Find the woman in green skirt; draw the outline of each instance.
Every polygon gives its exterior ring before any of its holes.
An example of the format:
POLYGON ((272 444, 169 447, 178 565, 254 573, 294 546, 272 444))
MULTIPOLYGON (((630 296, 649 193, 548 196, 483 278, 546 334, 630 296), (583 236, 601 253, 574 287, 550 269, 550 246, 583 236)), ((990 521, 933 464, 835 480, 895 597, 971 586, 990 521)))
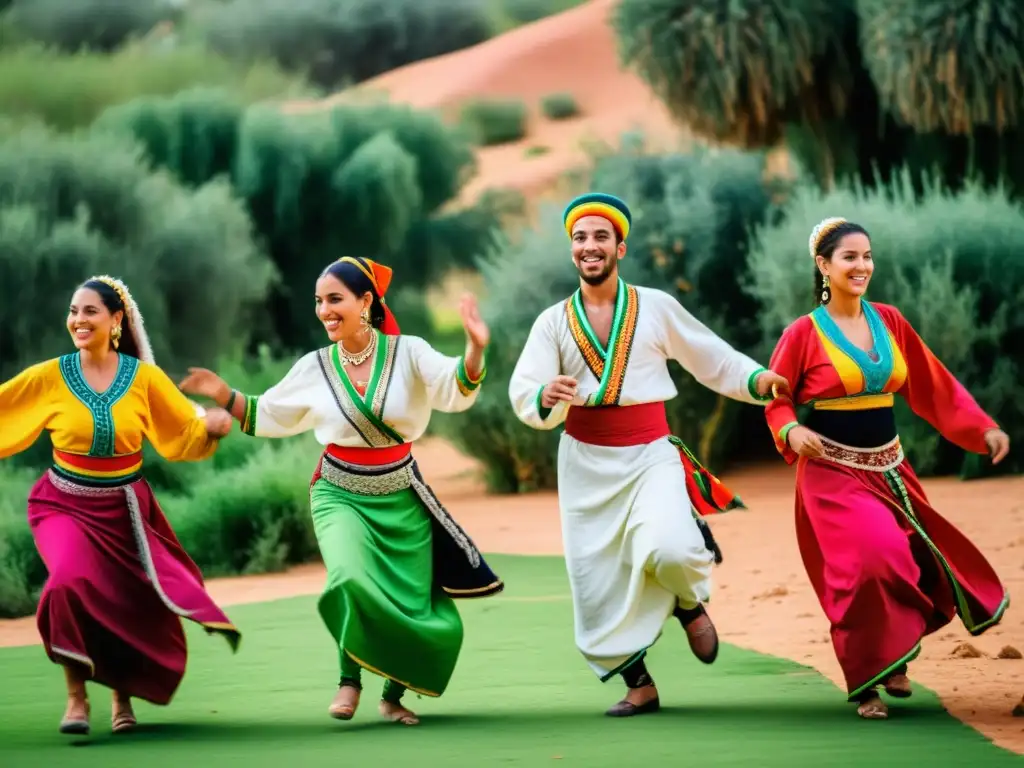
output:
POLYGON ((449 683, 461 649, 464 628, 453 598, 485 597, 500 592, 504 585, 425 483, 411 454, 411 444, 423 435, 433 410, 455 412, 471 407, 485 374, 484 351, 490 336, 472 297, 465 297, 460 308, 468 343, 463 357, 444 356, 419 337, 402 335, 384 300, 392 270, 369 260, 346 257, 330 265, 318 279, 315 297, 317 314, 332 344, 300 358, 283 380, 259 397, 238 393, 211 371, 193 368, 180 387, 187 393, 209 397, 232 413, 247 434, 260 437, 286 437, 309 431, 326 447, 311 483, 310 496, 315 531, 328 576, 318 611, 340 650, 341 682, 328 712, 337 719, 351 720, 359 704, 362 668, 386 678, 379 712, 386 718, 413 726, 419 719, 400 701, 406 689, 428 696, 441 696, 449 683))

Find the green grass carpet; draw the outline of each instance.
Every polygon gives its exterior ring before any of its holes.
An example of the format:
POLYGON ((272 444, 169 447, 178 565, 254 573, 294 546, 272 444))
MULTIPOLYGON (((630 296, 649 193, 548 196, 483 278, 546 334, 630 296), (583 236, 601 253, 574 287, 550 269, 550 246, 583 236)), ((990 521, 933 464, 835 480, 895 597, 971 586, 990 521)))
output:
POLYGON ((228 609, 245 635, 238 656, 232 656, 223 640, 190 628, 191 666, 177 697, 168 708, 137 705, 142 728, 134 734, 116 737, 109 734, 109 694, 93 687, 93 736, 86 738, 60 736, 56 728, 64 707, 62 676, 37 647, 0 651, 0 767, 11 768, 38 766, 130 768, 294 768, 382 766, 385 759, 399 766, 577 766, 852 766, 878 765, 1021 766, 1021 758, 998 748, 944 712, 934 694, 919 687, 909 702, 892 704, 889 722, 858 721, 841 691, 814 671, 793 663, 725 646, 716 664, 707 668, 692 657, 680 627, 672 622, 651 655, 650 667, 661 689, 662 713, 614 721, 601 713, 623 693, 620 682, 598 683, 573 647, 571 606, 562 561, 555 558, 492 557, 492 564, 509 584, 503 596, 462 604, 467 636, 462 657, 449 691, 441 699, 407 698, 424 722, 414 729, 382 722, 375 711, 381 680, 367 674, 362 707, 350 723, 335 722, 325 714, 337 681, 336 651, 315 612, 315 598, 300 598, 228 609))

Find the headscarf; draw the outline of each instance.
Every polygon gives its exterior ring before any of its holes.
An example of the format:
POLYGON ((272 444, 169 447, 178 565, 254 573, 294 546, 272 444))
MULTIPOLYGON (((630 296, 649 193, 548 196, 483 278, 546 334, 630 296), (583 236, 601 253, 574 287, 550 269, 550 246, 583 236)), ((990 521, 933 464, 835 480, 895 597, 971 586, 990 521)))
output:
POLYGON ((385 302, 385 295, 389 287, 393 274, 393 270, 370 259, 345 256, 339 259, 337 263, 348 263, 354 266, 369 279, 381 302, 384 312, 384 321, 380 330, 386 335, 396 336, 400 334, 400 328, 393 314, 385 302))
POLYGON ((627 238, 631 224, 631 213, 626 203, 617 197, 603 193, 594 192, 581 195, 569 203, 563 214, 564 226, 571 240, 573 227, 578 220, 586 216, 600 216, 610 221, 620 237, 623 241, 627 238))

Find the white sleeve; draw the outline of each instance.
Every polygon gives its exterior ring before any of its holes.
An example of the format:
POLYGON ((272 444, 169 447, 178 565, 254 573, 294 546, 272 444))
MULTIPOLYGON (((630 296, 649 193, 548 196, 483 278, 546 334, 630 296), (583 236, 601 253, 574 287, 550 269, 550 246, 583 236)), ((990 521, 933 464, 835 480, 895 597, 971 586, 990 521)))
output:
POLYGON ((415 376, 425 387, 431 409, 443 412, 454 413, 468 410, 475 402, 479 394, 481 383, 486 376, 486 357, 478 378, 471 379, 466 369, 464 357, 447 356, 436 350, 422 338, 415 336, 402 336, 402 343, 408 345, 409 361, 415 376))
POLYGON ((561 400, 552 410, 541 407, 541 392, 546 385, 562 372, 556 326, 558 315, 549 310, 541 314, 534 323, 510 379, 509 395, 512 406, 517 416, 524 424, 539 430, 550 430, 563 423, 568 413, 569 403, 561 400))
POLYGON ((246 396, 246 408, 242 423, 242 431, 254 437, 282 438, 289 437, 312 430, 317 426, 312 405, 315 399, 315 387, 323 385, 323 377, 319 367, 317 351, 306 355, 296 362, 282 380, 261 395, 255 396, 246 396))
POLYGON ((718 394, 746 403, 763 405, 769 398, 759 398, 756 388, 756 378, 765 368, 746 355, 735 349, 698 320, 673 297, 663 291, 649 290, 646 294, 654 300, 663 350, 667 358, 675 360, 700 383, 718 394))

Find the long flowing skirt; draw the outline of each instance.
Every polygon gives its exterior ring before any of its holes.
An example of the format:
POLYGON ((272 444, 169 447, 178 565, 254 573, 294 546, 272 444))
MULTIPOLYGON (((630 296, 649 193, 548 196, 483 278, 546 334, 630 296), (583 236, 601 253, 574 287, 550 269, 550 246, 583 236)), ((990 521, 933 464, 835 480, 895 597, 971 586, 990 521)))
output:
POLYGON ((419 495, 410 486, 385 495, 362 495, 344 489, 320 477, 311 487, 311 507, 315 531, 327 572, 327 583, 317 607, 339 650, 367 670, 393 680, 422 695, 441 696, 453 675, 463 641, 463 625, 455 603, 435 577, 433 523, 419 495))
POLYGON ((205 591, 201 572, 180 545, 145 479, 117 488, 91 488, 73 483, 48 471, 29 492, 28 517, 35 543, 49 574, 37 607, 37 625, 47 654, 54 663, 78 665, 91 680, 140 699, 164 706, 171 700, 184 675, 187 658, 186 640, 180 618, 186 618, 226 637, 233 650, 237 650, 241 634, 205 591))
POLYGON ((796 526, 799 547, 808 576, 830 622, 833 645, 845 677, 850 701, 879 683, 919 653, 922 638, 948 624, 957 614, 969 632, 977 636, 1000 621, 1010 597, 991 565, 966 536, 934 510, 907 460, 884 472, 859 469, 827 461, 801 458, 797 465, 796 526))

